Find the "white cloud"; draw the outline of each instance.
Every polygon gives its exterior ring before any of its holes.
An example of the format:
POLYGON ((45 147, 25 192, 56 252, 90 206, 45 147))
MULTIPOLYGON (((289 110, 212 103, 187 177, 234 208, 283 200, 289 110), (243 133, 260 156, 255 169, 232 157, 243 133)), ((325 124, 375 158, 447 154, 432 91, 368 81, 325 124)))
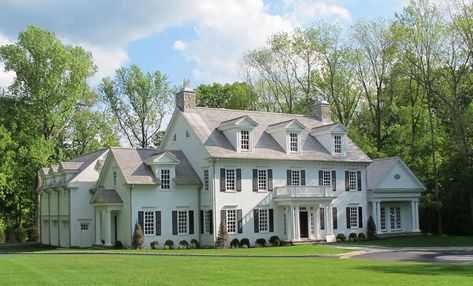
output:
MULTIPOLYGON (((171 48, 182 53, 194 66, 194 78, 209 81, 233 81, 239 79, 240 63, 245 52, 263 45, 267 38, 275 32, 291 30, 295 27, 321 18, 345 20, 351 18, 348 11, 328 0, 287 0, 284 4, 285 10, 277 15, 269 10, 270 6, 261 0, 208 0, 192 1, 180 0, 166 1, 144 0, 139 3, 129 0, 125 1, 107 0, 98 1, 92 0, 73 1, 53 0, 36 1, 30 0, 3 0, 0 12, 0 32, 12 39, 28 25, 34 24, 55 32, 61 39, 73 44, 82 46, 93 53, 94 59, 99 71, 92 81, 96 84, 101 77, 113 75, 115 70, 129 61, 127 50, 129 43, 155 35, 170 27, 190 25, 196 34, 187 39, 177 39, 171 48)), ((11 77, 0 74, 0 78, 11 77)))
MULTIPOLYGON (((14 79, 15 73, 10 71, 6 72, 4 69, 4 65, 1 61, 0 63, 0 88, 5 88, 9 86, 13 81, 14 79)), ((11 44, 12 42, 5 36, 1 34, 0 35, 0 46, 2 45, 11 44)))
POLYGON ((181 40, 178 40, 173 43, 173 49, 179 51, 185 51, 187 46, 187 43, 181 40))

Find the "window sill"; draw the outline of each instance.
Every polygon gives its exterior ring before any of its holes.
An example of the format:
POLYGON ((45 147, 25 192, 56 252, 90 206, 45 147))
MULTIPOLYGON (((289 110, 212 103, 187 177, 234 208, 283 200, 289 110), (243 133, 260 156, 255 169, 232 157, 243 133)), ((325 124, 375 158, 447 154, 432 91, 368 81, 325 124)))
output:
POLYGON ((234 190, 225 190, 224 194, 225 193, 235 193, 238 191, 234 190))

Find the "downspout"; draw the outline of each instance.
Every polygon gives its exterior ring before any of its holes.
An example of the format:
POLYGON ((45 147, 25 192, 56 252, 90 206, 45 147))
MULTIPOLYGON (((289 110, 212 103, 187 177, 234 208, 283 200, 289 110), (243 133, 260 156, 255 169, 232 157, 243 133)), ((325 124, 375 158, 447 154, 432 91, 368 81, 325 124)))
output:
POLYGON ((58 216, 57 214, 58 222, 58 246, 61 247, 61 241, 60 236, 61 238, 60 231, 60 223, 61 225, 60 216, 60 189, 58 189, 57 192, 57 201, 58 205, 57 210, 58 216))
POLYGON ((71 190, 69 189, 67 189, 68 197, 68 207, 69 225, 69 248, 71 247, 72 239, 71 240, 72 230, 72 225, 71 208, 71 190))
POLYGON ((129 216, 130 224, 129 222, 130 230, 130 247, 133 242, 133 231, 132 216, 133 212, 132 195, 132 190, 134 189, 134 185, 131 185, 130 190, 130 212, 129 216))
POLYGON ((50 198, 51 192, 50 190, 47 192, 48 196, 48 221, 49 219, 48 228, 48 244, 51 245, 51 222, 52 224, 51 217, 51 200, 50 198))
POLYGON ((215 189, 216 183, 216 177, 215 164, 218 159, 219 158, 214 158, 212 162, 213 183, 212 189, 213 193, 212 210, 213 208, 213 240, 215 244, 217 234, 218 232, 218 228, 216 227, 217 223, 216 220, 217 216, 216 203, 216 187, 215 189))

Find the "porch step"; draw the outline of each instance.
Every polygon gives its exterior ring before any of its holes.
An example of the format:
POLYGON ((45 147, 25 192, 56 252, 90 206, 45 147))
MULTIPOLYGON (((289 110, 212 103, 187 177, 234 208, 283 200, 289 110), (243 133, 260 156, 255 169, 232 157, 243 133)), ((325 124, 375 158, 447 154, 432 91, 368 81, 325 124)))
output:
POLYGON ((304 240, 290 241, 282 241, 283 244, 290 245, 302 245, 319 244, 326 243, 326 240, 322 239, 302 239, 304 240))

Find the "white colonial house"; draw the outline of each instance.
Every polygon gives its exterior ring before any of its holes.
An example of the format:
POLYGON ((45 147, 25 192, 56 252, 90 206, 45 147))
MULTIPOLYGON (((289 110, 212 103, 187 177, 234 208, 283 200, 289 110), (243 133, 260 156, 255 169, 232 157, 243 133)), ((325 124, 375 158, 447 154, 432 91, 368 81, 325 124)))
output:
POLYGON ((324 99, 315 101, 312 116, 196 107, 194 91, 185 90, 176 95, 176 106, 160 150, 125 148, 111 148, 40 170, 41 238, 43 243, 67 247, 72 246, 113 245, 118 241, 127 246, 131 245, 134 223, 140 223, 144 231, 146 245, 154 241, 164 242, 170 238, 176 245, 179 241, 196 239, 203 245, 214 245, 220 223, 224 224, 231 238, 247 238, 253 243, 259 238, 269 239, 272 235, 289 242, 335 241, 336 234, 366 233, 369 215, 373 217, 379 234, 406 233, 419 232, 418 215, 418 200, 424 187, 404 163, 398 157, 372 161, 347 135, 346 126, 331 121, 329 105, 324 99), (59 184, 57 179, 65 177, 65 181, 59 184))

